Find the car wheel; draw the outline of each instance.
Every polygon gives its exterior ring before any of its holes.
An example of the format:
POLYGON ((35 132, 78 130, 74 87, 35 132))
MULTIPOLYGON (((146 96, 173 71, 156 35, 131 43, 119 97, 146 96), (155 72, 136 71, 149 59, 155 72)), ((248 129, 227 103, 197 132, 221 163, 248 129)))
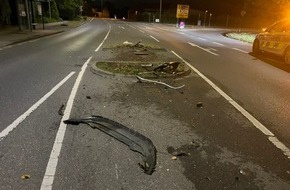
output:
POLYGON ((259 54, 261 51, 260 52, 259 41, 256 39, 255 38, 252 48, 252 52, 255 54, 259 54))
POLYGON ((290 47, 286 48, 286 49, 284 53, 284 63, 286 64, 290 64, 290 47))

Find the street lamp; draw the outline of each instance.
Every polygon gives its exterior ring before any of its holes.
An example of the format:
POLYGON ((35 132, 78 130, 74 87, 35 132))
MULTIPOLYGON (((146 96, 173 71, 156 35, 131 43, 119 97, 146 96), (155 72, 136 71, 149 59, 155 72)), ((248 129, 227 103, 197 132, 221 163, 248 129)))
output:
POLYGON ((204 19, 204 28, 206 25, 206 16, 208 11, 206 9, 204 19))
POLYGON ((210 13, 209 22, 209 26, 208 24, 209 28, 211 25, 211 21, 212 13, 210 13))

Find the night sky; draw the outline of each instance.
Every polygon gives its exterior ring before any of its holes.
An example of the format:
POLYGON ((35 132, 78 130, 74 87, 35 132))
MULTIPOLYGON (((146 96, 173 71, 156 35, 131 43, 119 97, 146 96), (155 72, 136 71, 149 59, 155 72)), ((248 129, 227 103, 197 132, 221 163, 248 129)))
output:
MULTIPOLYGON (((169 6, 175 6, 178 4, 189 4, 191 8, 202 11, 207 10, 210 12, 221 14, 226 14, 238 12, 239 13, 243 8, 244 4, 244 0, 162 0, 164 9, 169 6)), ((105 2, 109 2, 113 5, 116 10, 116 11, 124 9, 126 7, 132 7, 136 4, 149 4, 154 5, 159 7, 160 0, 104 0, 105 2)))

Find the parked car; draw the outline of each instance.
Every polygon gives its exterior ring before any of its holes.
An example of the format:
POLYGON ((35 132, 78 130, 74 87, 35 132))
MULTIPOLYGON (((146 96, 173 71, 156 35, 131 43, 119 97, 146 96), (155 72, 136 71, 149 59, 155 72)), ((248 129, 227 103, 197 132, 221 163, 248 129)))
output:
POLYGON ((263 32, 258 34, 255 39, 252 48, 253 53, 257 54, 263 52, 275 54, 281 56, 286 64, 290 64, 290 19, 285 19, 275 23, 268 28, 263 32))

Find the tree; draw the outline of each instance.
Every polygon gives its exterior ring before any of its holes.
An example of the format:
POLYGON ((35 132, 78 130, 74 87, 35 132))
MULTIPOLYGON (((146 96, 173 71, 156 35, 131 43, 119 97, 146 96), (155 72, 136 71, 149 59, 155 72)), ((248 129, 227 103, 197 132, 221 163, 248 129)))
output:
POLYGON ((70 20, 75 19, 79 13, 80 6, 82 5, 82 1, 80 0, 58 0, 57 3, 57 5, 60 17, 63 19, 70 20))
POLYGON ((0 3, 0 25, 3 25, 10 24, 10 19, 11 11, 10 6, 8 0, 1 0, 0 3))

